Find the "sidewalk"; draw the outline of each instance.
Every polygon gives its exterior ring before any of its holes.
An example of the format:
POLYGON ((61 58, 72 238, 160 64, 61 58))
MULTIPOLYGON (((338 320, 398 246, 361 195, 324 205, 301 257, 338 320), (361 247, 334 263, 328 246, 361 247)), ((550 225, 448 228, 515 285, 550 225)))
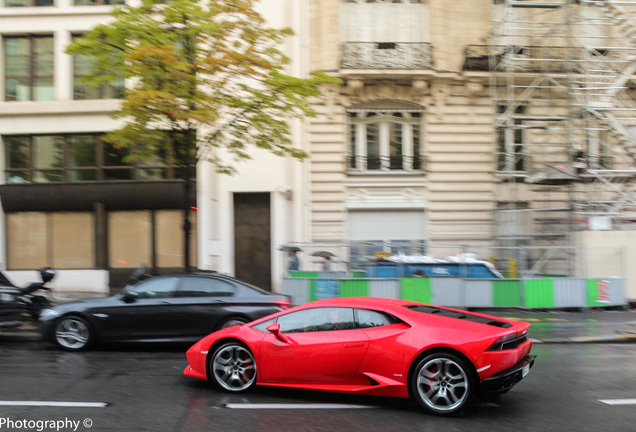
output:
POLYGON ((525 321, 531 324, 528 337, 536 343, 613 343, 636 342, 636 310, 618 310, 588 309, 571 312, 559 310, 551 310, 547 311, 504 309, 498 310, 479 311, 489 314, 518 321, 525 321))
MULTIPOLYGON (((478 312, 518 321, 525 321, 531 324, 528 337, 536 343, 617 343, 636 342, 636 309, 618 310, 588 309, 572 312, 557 310, 503 309, 479 309, 478 312)), ((0 338, 8 338, 20 340, 39 340, 39 335, 36 324, 32 322, 26 322, 22 326, 11 329, 0 329, 0 338)), ((84 292, 73 292, 69 293, 55 293, 55 299, 56 303, 63 303, 101 297, 105 296, 84 292)))

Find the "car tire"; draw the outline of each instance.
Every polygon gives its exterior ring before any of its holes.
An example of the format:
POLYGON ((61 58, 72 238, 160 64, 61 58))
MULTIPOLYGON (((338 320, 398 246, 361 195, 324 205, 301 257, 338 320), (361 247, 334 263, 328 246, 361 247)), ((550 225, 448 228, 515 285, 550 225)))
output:
POLYGON ((455 414, 465 408, 470 402, 474 393, 474 380, 472 370, 467 366, 466 362, 455 355, 450 353, 435 353, 425 357, 418 362, 411 377, 411 393, 420 406, 426 411, 433 414, 442 416, 455 414))
POLYGON ((86 320, 78 316, 65 316, 58 320, 54 327, 54 340, 57 346, 68 351, 79 351, 88 348, 92 342, 93 336, 93 332, 90 326, 86 320))
POLYGON ((248 320, 244 318, 240 317, 232 317, 222 322, 219 327, 219 330, 222 329, 235 326, 244 324, 248 322, 248 320))
POLYGON ((225 343, 216 349, 210 359, 209 366, 209 379, 220 388, 231 393, 237 393, 247 391, 256 383, 257 366, 253 355, 249 349, 242 343, 234 341, 225 343))

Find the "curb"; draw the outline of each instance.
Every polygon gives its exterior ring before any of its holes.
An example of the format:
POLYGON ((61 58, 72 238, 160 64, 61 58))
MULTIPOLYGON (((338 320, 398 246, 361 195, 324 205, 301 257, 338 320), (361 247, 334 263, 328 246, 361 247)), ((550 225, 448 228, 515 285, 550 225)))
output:
POLYGON ((558 338, 550 339, 542 338, 540 339, 529 337, 534 343, 543 344, 568 344, 566 343, 575 344, 608 343, 625 343, 636 342, 636 333, 625 332, 623 333, 618 333, 614 335, 590 336, 584 336, 564 338, 558 338))

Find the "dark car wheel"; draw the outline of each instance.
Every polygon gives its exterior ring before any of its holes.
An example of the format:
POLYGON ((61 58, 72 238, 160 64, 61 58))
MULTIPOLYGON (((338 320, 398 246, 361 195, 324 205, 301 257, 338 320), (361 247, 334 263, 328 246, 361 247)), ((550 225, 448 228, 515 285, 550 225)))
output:
POLYGON ((435 353, 424 358, 417 365, 411 379, 411 388, 412 394, 422 408, 431 413, 438 415, 450 415, 463 409, 471 400, 473 393, 473 380, 471 371, 463 360, 450 353, 435 353))
POLYGON ((83 318, 76 316, 67 316, 60 319, 55 326, 54 331, 54 339, 57 345, 65 350, 76 351, 82 350, 88 347, 92 340, 92 332, 90 326, 83 318))
POLYGON ((222 329, 238 325, 244 324, 250 321, 247 320, 247 319, 239 317, 236 317, 228 319, 220 324, 219 329, 222 329))
POLYGON ((210 379, 221 388, 230 392, 239 392, 246 391, 255 384, 257 371, 255 359, 249 349, 239 342, 230 342, 220 346, 214 353, 209 364, 210 372, 210 379))

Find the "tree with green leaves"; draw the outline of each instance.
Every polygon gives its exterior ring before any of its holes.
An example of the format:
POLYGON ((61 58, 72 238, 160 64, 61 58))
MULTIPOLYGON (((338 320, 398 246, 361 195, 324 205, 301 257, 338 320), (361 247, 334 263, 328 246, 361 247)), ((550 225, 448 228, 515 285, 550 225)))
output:
POLYGON ((178 175, 184 182, 184 267, 189 268, 190 209, 187 204, 196 176, 196 163, 201 160, 212 162, 220 173, 233 174, 236 160, 250 159, 250 148, 256 147, 268 150, 278 155, 302 159, 308 156, 291 142, 289 120, 313 115, 309 99, 319 95, 319 83, 335 81, 320 72, 306 78, 293 77, 284 72, 290 60, 280 49, 281 43, 293 33, 289 28, 277 29, 269 28, 264 19, 254 8, 254 0, 142 0, 139 6, 126 5, 113 9, 113 21, 99 25, 69 46, 66 52, 92 58, 92 73, 84 77, 85 82, 95 86, 102 86, 124 78, 127 83, 121 107, 113 116, 124 121, 122 128, 108 132, 104 139, 118 147, 127 149, 133 160, 144 160, 163 153, 178 167, 178 175), (230 162, 219 156, 223 153, 230 156, 230 162))

